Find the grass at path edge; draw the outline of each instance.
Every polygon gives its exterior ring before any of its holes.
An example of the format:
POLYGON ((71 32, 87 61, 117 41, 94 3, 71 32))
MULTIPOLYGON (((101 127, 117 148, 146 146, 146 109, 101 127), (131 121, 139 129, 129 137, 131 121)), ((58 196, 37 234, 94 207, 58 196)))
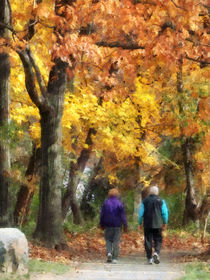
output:
POLYGON ((16 274, 7 274, 9 275, 1 274, 0 272, 0 280, 30 280, 30 274, 33 273, 39 273, 37 274, 46 273, 50 273, 58 275, 60 275, 70 271, 70 266, 64 264, 52 262, 48 262, 34 259, 30 259, 29 262, 29 274, 22 276, 20 276, 16 274))
POLYGON ((178 279, 179 280, 209 280, 210 278, 210 263, 202 262, 198 262, 200 263, 194 263, 186 265, 185 271, 186 273, 186 275, 178 279))

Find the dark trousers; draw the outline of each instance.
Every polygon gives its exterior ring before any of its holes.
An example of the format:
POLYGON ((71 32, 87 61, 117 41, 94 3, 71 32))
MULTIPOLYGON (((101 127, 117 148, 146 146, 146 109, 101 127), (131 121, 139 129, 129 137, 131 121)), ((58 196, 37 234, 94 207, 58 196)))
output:
POLYGON ((162 229, 160 228, 154 228, 156 229, 150 228, 144 228, 144 242, 146 253, 148 259, 152 258, 152 254, 153 240, 154 242, 154 251, 158 253, 159 255, 162 243, 162 229))
POLYGON ((118 259, 119 251, 119 245, 121 233, 121 228, 119 227, 107 227, 105 230, 106 249, 108 255, 108 253, 111 253, 113 255, 113 259, 118 259))

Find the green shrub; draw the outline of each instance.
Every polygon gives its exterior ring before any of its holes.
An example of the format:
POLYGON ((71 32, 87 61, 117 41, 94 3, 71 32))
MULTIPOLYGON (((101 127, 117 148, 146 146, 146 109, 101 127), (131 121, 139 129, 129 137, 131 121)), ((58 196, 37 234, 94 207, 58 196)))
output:
POLYGON ((185 205, 185 195, 182 193, 178 193, 167 196, 164 194, 162 192, 160 196, 164 199, 165 199, 169 212, 169 228, 174 229, 182 228, 183 216, 185 205))

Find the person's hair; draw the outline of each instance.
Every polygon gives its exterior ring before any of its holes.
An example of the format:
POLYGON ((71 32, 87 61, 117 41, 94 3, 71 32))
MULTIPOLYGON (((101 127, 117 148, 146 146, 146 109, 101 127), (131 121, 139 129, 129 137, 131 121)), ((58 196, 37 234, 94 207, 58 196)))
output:
POLYGON ((108 197, 114 196, 117 197, 119 196, 119 192, 117 188, 113 188, 111 189, 110 189, 108 193, 108 197))
POLYGON ((153 186, 151 187, 150 188, 150 194, 158 195, 159 193, 159 188, 157 186, 153 186))

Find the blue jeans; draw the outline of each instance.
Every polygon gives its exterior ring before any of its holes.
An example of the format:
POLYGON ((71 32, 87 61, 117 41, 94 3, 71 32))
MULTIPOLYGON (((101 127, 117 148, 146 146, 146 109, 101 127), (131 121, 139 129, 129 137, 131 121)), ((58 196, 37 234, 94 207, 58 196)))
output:
POLYGON ((105 232, 106 248, 107 254, 110 253, 111 253, 113 257, 113 259, 118 259, 119 251, 119 245, 121 234, 121 228, 119 227, 107 227, 105 230, 105 232))

